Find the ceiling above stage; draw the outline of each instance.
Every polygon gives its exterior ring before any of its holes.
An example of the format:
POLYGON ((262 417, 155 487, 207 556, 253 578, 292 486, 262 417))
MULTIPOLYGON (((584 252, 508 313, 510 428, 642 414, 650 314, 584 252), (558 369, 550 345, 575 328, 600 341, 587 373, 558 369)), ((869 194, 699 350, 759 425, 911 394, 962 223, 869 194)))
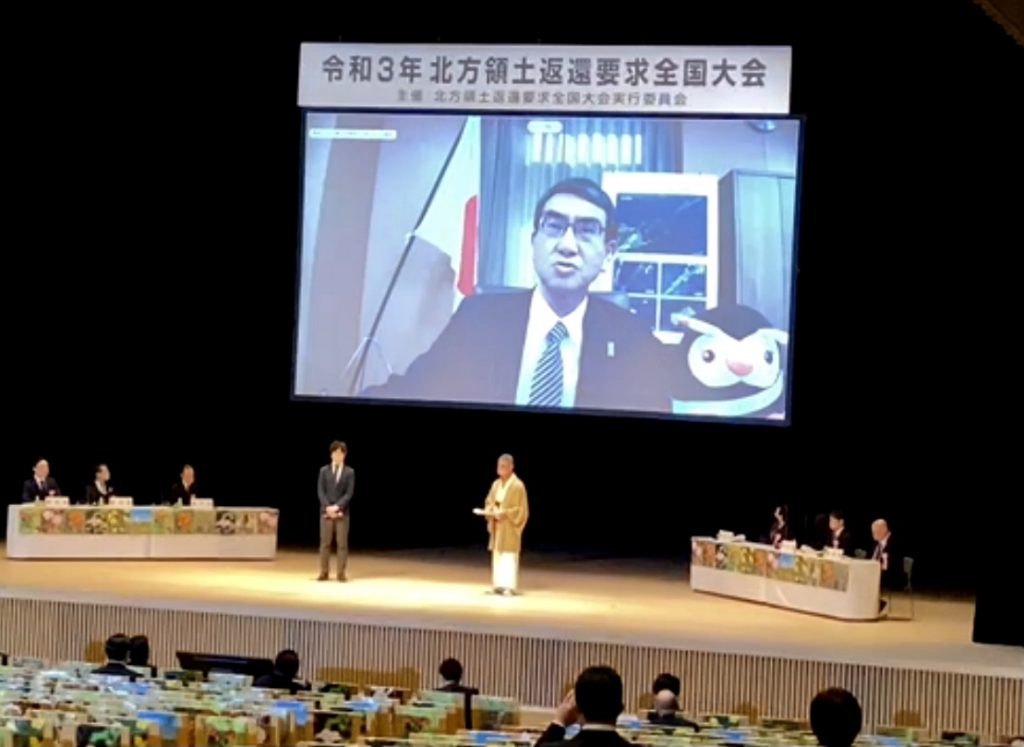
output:
POLYGON ((974 0, 1020 44, 1024 47, 1024 0, 974 0))

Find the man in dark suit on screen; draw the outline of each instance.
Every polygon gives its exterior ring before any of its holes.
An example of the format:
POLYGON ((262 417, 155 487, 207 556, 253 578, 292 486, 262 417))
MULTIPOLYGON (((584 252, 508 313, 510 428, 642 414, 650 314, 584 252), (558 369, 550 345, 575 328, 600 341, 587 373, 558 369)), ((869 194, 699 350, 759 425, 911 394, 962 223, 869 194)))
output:
POLYGON ((332 541, 336 542, 337 552, 337 579, 342 582, 347 581, 346 570, 348 554, 349 510, 354 491, 354 469, 344 464, 348 449, 344 442, 336 441, 330 445, 330 463, 320 469, 318 480, 318 495, 320 506, 320 568, 319 581, 325 581, 329 578, 331 545, 332 541))
POLYGON ((533 262, 538 280, 536 289, 474 295, 466 298, 430 349, 411 363, 406 373, 363 391, 366 396, 401 399, 470 402, 552 408, 584 408, 671 412, 671 404, 666 349, 644 322, 622 307, 589 292, 591 284, 609 267, 616 248, 617 228, 612 200, 594 181, 574 177, 552 186, 535 205, 532 236, 533 262))

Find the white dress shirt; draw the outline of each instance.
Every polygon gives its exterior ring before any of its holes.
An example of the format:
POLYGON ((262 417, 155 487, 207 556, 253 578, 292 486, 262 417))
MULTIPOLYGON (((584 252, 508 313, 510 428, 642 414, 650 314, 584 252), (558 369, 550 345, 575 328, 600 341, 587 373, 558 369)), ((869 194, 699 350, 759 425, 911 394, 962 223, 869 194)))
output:
POLYGON ((566 327, 568 334, 562 341, 560 347, 563 369, 563 390, 560 406, 570 408, 574 406, 579 375, 583 321, 588 301, 584 300, 575 310, 565 317, 559 317, 550 307, 537 287, 532 295, 515 401, 517 405, 528 405, 534 373, 546 346, 546 337, 559 320, 566 327))

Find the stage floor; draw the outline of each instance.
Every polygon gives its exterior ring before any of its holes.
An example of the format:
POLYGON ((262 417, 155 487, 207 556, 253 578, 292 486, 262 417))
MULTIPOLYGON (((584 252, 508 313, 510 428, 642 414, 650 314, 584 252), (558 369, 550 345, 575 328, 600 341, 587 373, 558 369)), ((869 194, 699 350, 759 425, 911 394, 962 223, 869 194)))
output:
POLYGON ((1024 650, 970 643, 974 604, 970 599, 917 598, 916 619, 850 623, 691 592, 683 567, 671 563, 564 559, 525 554, 521 572, 522 596, 507 598, 488 596, 489 557, 484 553, 444 552, 361 553, 351 556, 348 583, 316 582, 317 557, 313 552, 283 551, 271 562, 155 561, 0 561, 0 596, 322 620, 596 642, 639 645, 1019 678, 1024 670, 1024 650))

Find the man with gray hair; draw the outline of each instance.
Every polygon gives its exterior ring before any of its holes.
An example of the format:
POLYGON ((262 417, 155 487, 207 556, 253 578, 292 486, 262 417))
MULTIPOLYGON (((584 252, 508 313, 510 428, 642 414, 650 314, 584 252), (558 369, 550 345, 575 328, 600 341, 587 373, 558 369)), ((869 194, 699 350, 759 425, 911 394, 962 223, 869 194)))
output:
POLYGON ((685 718, 680 711, 678 699, 675 693, 667 688, 655 693, 654 707, 648 714, 648 721, 654 725, 675 728, 687 728, 700 731, 699 725, 685 718))
MULTIPOLYGON (((898 545, 894 540, 886 519, 876 519, 871 526, 871 531, 875 544, 872 556, 881 566, 881 585, 883 591, 901 591, 906 583, 903 566, 903 556, 898 545)), ((884 600, 881 607, 885 608, 884 600)))
POLYGON ((522 534, 529 516, 528 500, 525 485, 514 472, 514 460, 510 454, 503 454, 498 458, 497 469, 498 477, 493 483, 485 501, 484 509, 478 512, 486 517, 489 536, 489 550, 492 554, 492 579, 493 593, 508 596, 516 595, 518 586, 518 570, 522 534))

